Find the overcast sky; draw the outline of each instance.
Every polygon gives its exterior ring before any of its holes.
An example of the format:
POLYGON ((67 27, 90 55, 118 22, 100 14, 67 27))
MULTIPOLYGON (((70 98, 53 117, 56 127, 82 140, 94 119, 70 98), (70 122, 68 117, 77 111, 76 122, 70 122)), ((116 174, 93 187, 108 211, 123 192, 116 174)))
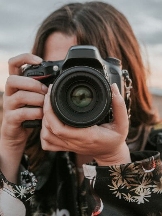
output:
MULTIPOLYGON (((74 2, 76 1, 44 0, 0 0, 0 77, 0 90, 4 91, 4 84, 7 78, 8 74, 7 67, 7 63, 8 59, 18 54, 26 52, 30 52, 36 31, 43 19, 51 12, 66 2, 74 2)), ((125 14, 133 28, 134 31, 144 51, 144 56, 146 55, 150 62, 152 73, 149 83, 150 86, 154 86, 160 88, 162 88, 162 29, 162 0, 114 0, 112 1, 108 0, 104 1, 110 3, 118 9, 125 14)))

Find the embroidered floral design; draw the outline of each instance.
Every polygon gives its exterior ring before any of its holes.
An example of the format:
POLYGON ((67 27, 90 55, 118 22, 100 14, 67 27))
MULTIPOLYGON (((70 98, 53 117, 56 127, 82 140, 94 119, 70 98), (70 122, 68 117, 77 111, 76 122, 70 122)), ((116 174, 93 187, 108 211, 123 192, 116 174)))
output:
MULTIPOLYGON (((150 172, 146 172, 143 168, 143 163, 133 163, 125 165, 115 166, 111 166, 109 170, 111 179, 111 184, 108 185, 108 186, 114 195, 120 199, 124 199, 128 202, 135 202, 138 204, 142 204, 149 201, 153 193, 160 194, 162 193, 162 178, 161 176, 160 181, 156 181, 155 179, 160 179, 155 177, 162 174, 162 170, 161 168, 160 170, 158 165, 158 170, 156 170, 156 164, 160 165, 159 164, 159 160, 154 163, 154 168, 153 170, 152 168, 150 172)), ((151 159, 148 163, 152 163, 151 159)), ((152 165, 147 164, 148 167, 152 165)), ((146 161, 145 164, 147 163, 146 161)))
MULTIPOLYGON (((21 201, 23 198, 27 198, 28 193, 28 191, 25 187, 21 186, 15 186, 16 190, 15 188, 13 191, 16 195, 17 199, 18 198, 20 197, 21 201)), ((31 198, 30 196, 29 199, 31 198)), ((28 199, 25 200, 27 201, 28 199)))
POLYGON ((16 197, 22 200, 29 201, 27 200, 31 199, 32 195, 34 194, 37 183, 36 176, 35 178, 34 174, 26 170, 23 172, 21 172, 21 185, 17 186, 19 185, 13 185, 13 192, 14 192, 16 197))
POLYGON ((70 216, 70 214, 68 210, 64 209, 61 210, 57 209, 56 212, 54 210, 53 213, 49 214, 41 212, 36 212, 32 215, 35 216, 70 216))
POLYGON ((159 192, 161 195, 162 191, 162 176, 160 179, 160 182, 155 181, 155 183, 154 181, 155 185, 153 185, 153 192, 158 194, 159 192))

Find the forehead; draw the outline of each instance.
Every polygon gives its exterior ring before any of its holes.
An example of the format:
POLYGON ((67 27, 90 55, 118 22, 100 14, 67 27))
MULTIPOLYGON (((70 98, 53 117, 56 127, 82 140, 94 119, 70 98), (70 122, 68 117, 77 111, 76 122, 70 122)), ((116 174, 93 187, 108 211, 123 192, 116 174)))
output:
POLYGON ((67 52, 71 46, 77 45, 77 39, 75 35, 71 35, 71 36, 64 34, 60 32, 54 32, 48 37, 45 43, 44 52, 44 60, 49 61, 55 61, 64 59, 67 53, 67 52))

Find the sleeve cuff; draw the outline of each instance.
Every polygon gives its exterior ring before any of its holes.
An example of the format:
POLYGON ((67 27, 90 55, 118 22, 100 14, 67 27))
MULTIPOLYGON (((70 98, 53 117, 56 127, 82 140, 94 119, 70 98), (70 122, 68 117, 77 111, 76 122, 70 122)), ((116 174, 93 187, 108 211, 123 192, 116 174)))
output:
POLYGON ((27 170, 20 172, 20 183, 21 184, 17 185, 8 181, 5 177, 1 171, 0 172, 0 188, 4 189, 9 192, 8 193, 8 194, 19 199, 24 202, 24 201, 28 201, 32 197, 34 193, 36 188, 37 182, 36 178, 33 173, 32 173, 27 170))

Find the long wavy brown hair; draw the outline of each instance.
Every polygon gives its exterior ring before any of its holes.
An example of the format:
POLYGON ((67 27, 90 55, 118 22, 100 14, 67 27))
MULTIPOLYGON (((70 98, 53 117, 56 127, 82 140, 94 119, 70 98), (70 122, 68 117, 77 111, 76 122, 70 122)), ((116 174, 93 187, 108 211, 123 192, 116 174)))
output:
MULTIPOLYGON (((146 71, 142 59, 139 45, 130 25, 125 16, 109 4, 101 2, 93 1, 92 2, 80 3, 73 3, 65 5, 50 14, 43 22, 39 28, 36 36, 32 51, 32 53, 43 58, 44 56, 44 47, 46 40, 51 33, 58 31, 68 35, 76 35, 78 44, 85 45, 95 45, 99 50, 101 55, 104 59, 109 56, 119 58, 122 62, 122 68, 128 70, 131 78, 133 87, 131 91, 132 106, 131 107, 131 126, 137 126, 141 124, 151 125, 157 122, 157 118, 153 111, 151 97, 146 82, 146 71)), ((31 160, 32 167, 35 167, 45 154, 40 146, 39 133, 39 128, 30 138, 27 147, 27 151, 31 160)))

